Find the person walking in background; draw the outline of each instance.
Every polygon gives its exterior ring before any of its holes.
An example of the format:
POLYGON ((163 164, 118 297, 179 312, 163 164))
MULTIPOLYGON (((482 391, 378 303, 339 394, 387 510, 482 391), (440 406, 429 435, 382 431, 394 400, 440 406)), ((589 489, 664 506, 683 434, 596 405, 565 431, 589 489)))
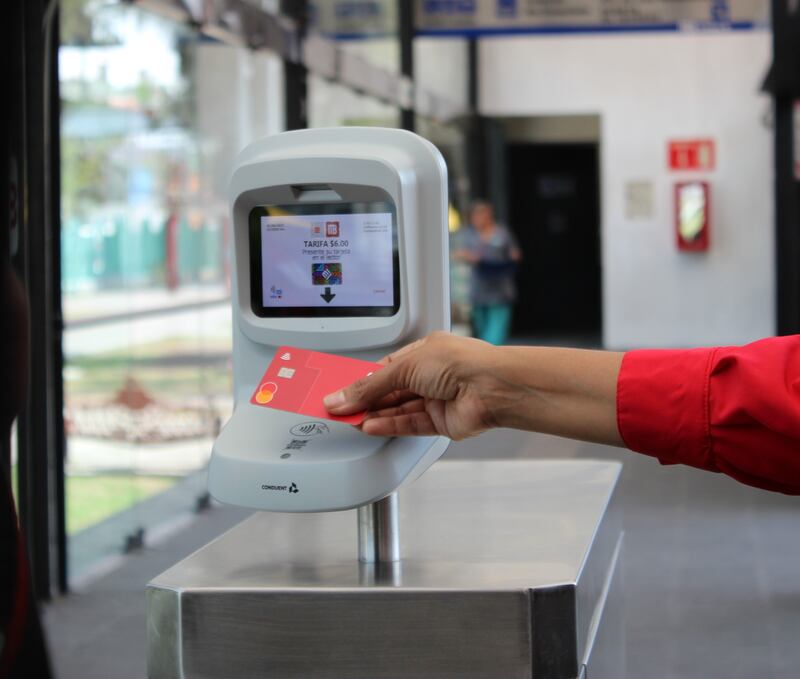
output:
POLYGON ((461 236, 453 257, 457 260, 472 264, 472 276, 470 293, 472 308, 472 323, 475 336, 494 345, 504 344, 508 338, 513 303, 516 297, 515 273, 517 264, 522 259, 522 254, 511 232, 505 227, 496 222, 492 205, 485 201, 477 201, 471 208, 470 223, 461 236))

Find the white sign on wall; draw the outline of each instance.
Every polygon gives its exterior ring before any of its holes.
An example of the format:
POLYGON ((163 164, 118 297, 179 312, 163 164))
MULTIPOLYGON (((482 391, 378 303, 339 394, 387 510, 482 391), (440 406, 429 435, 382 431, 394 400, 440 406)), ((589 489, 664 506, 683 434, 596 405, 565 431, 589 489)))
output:
POLYGON ((636 180, 638 181, 630 181, 625 184, 625 206, 626 218, 629 220, 645 220, 654 218, 654 186, 652 181, 636 180))

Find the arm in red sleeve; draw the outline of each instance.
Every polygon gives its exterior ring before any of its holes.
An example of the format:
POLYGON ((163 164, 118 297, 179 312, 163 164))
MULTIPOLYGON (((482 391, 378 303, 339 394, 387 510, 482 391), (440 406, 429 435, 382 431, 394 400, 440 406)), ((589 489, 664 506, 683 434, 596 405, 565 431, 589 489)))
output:
POLYGON ((644 350, 628 352, 624 357, 617 384, 617 415, 620 435, 630 449, 657 457, 664 463, 680 463, 726 474, 746 484, 790 494, 800 494, 800 335, 762 340, 745 346, 679 350, 644 350))

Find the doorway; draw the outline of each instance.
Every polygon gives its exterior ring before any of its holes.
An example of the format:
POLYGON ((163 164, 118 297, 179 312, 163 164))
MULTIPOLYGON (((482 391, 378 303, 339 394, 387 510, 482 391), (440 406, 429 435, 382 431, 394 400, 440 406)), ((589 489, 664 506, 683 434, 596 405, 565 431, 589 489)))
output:
POLYGON ((507 148, 508 221, 525 256, 518 275, 518 298, 512 322, 512 333, 519 338, 559 337, 599 344, 602 321, 602 309, 598 143, 511 143, 507 148))

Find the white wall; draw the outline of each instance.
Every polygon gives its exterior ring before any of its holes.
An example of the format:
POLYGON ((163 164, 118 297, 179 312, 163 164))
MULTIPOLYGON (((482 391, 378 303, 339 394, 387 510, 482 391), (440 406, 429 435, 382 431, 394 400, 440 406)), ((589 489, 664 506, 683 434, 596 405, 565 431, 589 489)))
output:
POLYGON ((354 91, 338 83, 331 82, 312 74, 308 79, 308 127, 327 127, 358 124, 359 125, 373 125, 395 127, 399 124, 399 109, 372 97, 354 91))
POLYGON ((227 191, 234 158, 249 143, 264 136, 279 133, 285 129, 283 63, 277 55, 264 51, 256 52, 219 43, 200 43, 196 49, 196 91, 197 131, 201 144, 201 161, 205 166, 204 176, 212 178, 212 185, 204 188, 221 201, 221 207, 227 215, 227 191))
POLYGON ((764 121, 771 111, 769 99, 757 91, 771 59, 770 33, 760 31, 743 33, 693 33, 649 35, 529 36, 484 39, 480 49, 480 103, 482 112, 489 116, 595 114, 601 115, 601 150, 604 344, 609 348, 742 343, 775 332, 772 136, 764 121), (712 243, 707 254, 679 254, 674 243, 672 183, 687 176, 667 171, 666 140, 709 136, 717 140, 717 169, 708 176, 712 184, 712 243), (629 220, 625 215, 624 186, 630 181, 653 181, 655 204, 653 219, 629 220))
POLYGON ((415 77, 417 92, 429 91, 445 98, 462 109, 466 109, 468 105, 468 41, 464 38, 437 38, 416 37, 413 44, 415 77))

